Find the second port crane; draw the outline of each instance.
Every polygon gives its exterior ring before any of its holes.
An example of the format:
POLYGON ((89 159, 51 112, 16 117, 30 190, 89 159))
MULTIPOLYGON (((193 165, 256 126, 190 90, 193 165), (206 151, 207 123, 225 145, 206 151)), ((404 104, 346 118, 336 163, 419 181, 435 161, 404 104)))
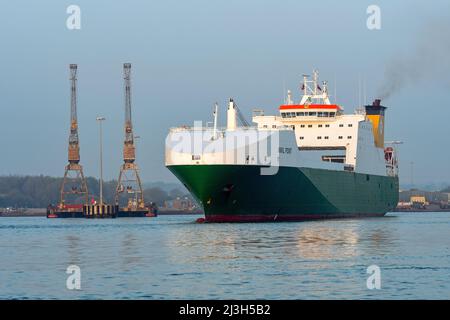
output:
POLYGON ((135 148, 134 140, 135 138, 133 130, 131 110, 131 63, 124 63, 123 69, 125 100, 125 119, 124 130, 125 136, 123 148, 123 158, 124 162, 121 166, 115 194, 115 204, 120 206, 119 212, 119 216, 153 216, 150 208, 146 206, 138 167, 136 163, 135 148), (126 198, 126 203, 123 202, 122 198, 126 198))

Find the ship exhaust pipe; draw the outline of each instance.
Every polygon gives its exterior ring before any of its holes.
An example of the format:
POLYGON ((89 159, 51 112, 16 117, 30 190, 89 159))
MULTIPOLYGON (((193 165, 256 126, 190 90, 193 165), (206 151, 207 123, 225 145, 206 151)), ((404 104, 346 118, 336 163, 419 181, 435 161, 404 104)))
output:
POLYGON ((372 104, 372 106, 376 107, 380 107, 381 105, 381 99, 375 99, 372 104))
POLYGON ((365 110, 367 119, 372 122, 372 126, 373 126, 372 130, 373 132, 374 140, 376 147, 384 149, 384 132, 385 122, 384 118, 386 107, 381 105, 381 99, 375 99, 371 105, 366 105, 365 110))

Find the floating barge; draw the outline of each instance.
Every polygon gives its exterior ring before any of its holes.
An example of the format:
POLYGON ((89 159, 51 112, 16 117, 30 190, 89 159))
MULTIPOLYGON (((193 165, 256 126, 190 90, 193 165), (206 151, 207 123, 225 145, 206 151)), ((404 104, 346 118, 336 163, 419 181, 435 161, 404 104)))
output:
POLYGON ((83 204, 75 204, 73 205, 67 205, 51 206, 47 207, 47 218, 82 218, 84 217, 83 212, 83 204))
POLYGON ((47 218, 117 218, 119 210, 118 206, 114 205, 103 204, 83 205, 76 204, 78 205, 66 205, 63 207, 53 207, 49 206, 47 209, 47 218))
POLYGON ((158 210, 157 206, 153 203, 149 204, 151 205, 140 207, 135 207, 131 206, 120 208, 119 208, 117 216, 120 217, 157 217, 158 210))
POLYGON ((142 210, 132 211, 122 210, 118 212, 117 217, 155 217, 158 215, 150 210, 142 210))

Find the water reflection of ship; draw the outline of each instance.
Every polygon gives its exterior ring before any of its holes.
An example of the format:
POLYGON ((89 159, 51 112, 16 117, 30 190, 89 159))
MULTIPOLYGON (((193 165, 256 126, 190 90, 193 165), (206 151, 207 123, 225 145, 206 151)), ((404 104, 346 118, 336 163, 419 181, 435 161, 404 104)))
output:
POLYGON ((367 230, 361 229, 359 223, 350 223, 347 221, 341 221, 343 222, 333 226, 311 225, 306 228, 299 229, 297 246, 299 255, 303 258, 308 259, 322 259, 347 258, 366 255, 370 256, 378 254, 377 250, 381 250, 386 254, 386 248, 390 247, 392 243, 392 236, 388 230, 378 228, 367 230))
POLYGON ((386 253, 392 245, 394 237, 393 232, 388 228, 375 226, 368 229, 362 227, 357 221, 345 220, 329 224, 324 224, 320 222, 313 222, 287 226, 283 225, 282 230, 275 228, 270 228, 266 225, 256 225, 261 227, 247 229, 243 233, 241 228, 229 225, 225 228, 215 228, 210 225, 200 228, 196 228, 195 232, 179 232, 175 230, 171 238, 176 248, 181 249, 185 252, 200 245, 204 248, 201 255, 190 256, 189 259, 206 261, 235 259, 243 256, 261 259, 280 255, 280 257, 296 257, 301 260, 320 260, 343 259, 365 256, 376 256, 381 252, 386 253))
POLYGON ((319 225, 315 226, 312 225, 306 228, 301 228, 298 233, 297 243, 298 253, 302 258, 309 259, 329 259, 335 257, 339 257, 343 258, 357 255, 357 245, 359 241, 359 235, 354 224, 345 228, 324 226, 319 225))
POLYGON ((182 232, 177 228, 168 229, 166 240, 169 246, 167 247, 174 251, 170 253, 169 258, 173 264, 182 264, 187 262, 202 263, 203 272, 215 271, 213 265, 208 264, 217 261, 235 260, 238 256, 238 251, 237 242, 239 238, 238 234, 227 228, 218 229, 210 228, 211 224, 205 227, 193 222, 192 229, 187 232, 182 232), (200 246, 203 250, 197 250, 200 246), (212 265, 211 269, 208 268, 212 265))

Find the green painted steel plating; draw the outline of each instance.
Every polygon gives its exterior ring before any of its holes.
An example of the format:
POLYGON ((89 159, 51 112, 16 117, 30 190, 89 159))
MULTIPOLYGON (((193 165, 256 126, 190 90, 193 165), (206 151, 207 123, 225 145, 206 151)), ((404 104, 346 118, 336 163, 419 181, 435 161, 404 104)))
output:
POLYGON ((173 165, 167 167, 188 189, 203 207, 207 220, 248 221, 272 220, 294 220, 324 218, 335 218, 351 216, 380 216, 394 209, 398 201, 398 190, 399 186, 397 177, 379 176, 350 172, 308 168, 280 167, 276 175, 260 175, 261 166, 239 165, 173 165))

